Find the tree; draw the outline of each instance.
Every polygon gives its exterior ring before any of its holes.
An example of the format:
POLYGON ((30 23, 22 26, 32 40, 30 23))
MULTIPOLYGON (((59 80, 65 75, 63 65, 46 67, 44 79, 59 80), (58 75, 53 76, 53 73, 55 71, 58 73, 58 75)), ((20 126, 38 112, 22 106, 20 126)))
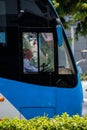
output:
POLYGON ((73 20, 69 22, 76 23, 77 23, 77 28, 76 33, 79 33, 83 35, 87 35, 87 0, 52 0, 53 3, 56 8, 57 11, 60 16, 61 19, 64 24, 65 24, 65 27, 67 27, 66 24, 67 25, 69 24, 65 22, 64 16, 68 15, 72 15, 73 19, 73 20))
POLYGON ((78 32, 80 32, 80 34, 85 35, 87 35, 87 0, 80 0, 77 4, 76 8, 77 12, 78 13, 74 14, 74 20, 77 21, 78 21, 77 33, 78 32))

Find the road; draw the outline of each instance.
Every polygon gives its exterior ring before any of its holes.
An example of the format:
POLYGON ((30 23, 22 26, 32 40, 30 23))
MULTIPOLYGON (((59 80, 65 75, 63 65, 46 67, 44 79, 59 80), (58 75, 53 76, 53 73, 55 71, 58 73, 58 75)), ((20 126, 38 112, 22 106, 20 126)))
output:
POLYGON ((83 108, 82 115, 86 115, 87 113, 87 81, 82 81, 83 94, 83 108))

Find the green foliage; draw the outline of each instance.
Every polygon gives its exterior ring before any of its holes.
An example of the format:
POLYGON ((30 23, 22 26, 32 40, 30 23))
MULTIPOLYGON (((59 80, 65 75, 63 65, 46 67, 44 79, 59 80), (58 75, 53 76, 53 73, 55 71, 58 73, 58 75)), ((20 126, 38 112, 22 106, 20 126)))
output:
POLYGON ((0 122, 0 130, 87 130, 87 116, 80 117, 79 115, 75 115, 71 117, 66 113, 63 113, 60 117, 59 115, 52 118, 48 118, 47 116, 37 117, 33 118, 29 120, 23 119, 19 120, 18 118, 11 119, 7 118, 2 119, 0 122))
POLYGON ((80 75, 81 80, 87 80, 87 73, 85 73, 83 74, 80 75))
POLYGON ((74 14, 74 19, 75 21, 79 21, 78 25, 77 26, 77 32, 78 32, 83 35, 86 36, 87 34, 87 0, 79 0, 79 2, 77 4, 75 10, 76 8, 76 14, 74 14))
POLYGON ((57 2, 55 1, 57 0, 52 0, 53 6, 54 4, 55 9, 59 7, 59 3, 57 2))
POLYGON ((72 15, 73 19, 73 20, 69 22, 72 22, 74 24, 75 22, 76 24, 78 20, 77 28, 76 33, 76 34, 80 33, 81 35, 86 36, 87 36, 87 0, 52 0, 53 3, 61 19, 61 20, 66 28, 67 27, 69 26, 67 25, 71 24, 67 22, 67 24, 65 20, 64 21, 64 16, 72 15), (55 5, 58 3, 58 6, 55 5))

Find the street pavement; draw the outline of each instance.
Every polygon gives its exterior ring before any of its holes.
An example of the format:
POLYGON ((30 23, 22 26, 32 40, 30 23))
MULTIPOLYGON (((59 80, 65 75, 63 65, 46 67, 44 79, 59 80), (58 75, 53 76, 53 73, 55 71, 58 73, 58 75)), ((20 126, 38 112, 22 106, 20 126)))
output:
POLYGON ((83 106, 82 115, 87 115, 87 81, 82 81, 83 94, 83 106))

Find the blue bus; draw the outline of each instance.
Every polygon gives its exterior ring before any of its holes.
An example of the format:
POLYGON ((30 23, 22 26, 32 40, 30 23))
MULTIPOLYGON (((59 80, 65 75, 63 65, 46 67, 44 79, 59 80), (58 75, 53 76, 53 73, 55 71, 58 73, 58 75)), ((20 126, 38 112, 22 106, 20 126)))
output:
POLYGON ((24 118, 29 119, 38 116, 49 115, 47 116, 52 117, 55 115, 60 115, 66 111, 70 116, 76 114, 82 115, 82 107, 83 97, 82 88, 79 75, 77 69, 73 54, 72 53, 68 39, 63 26, 58 15, 53 6, 50 0, 0 0, 0 118, 9 116, 13 117, 17 116, 19 119, 24 118))

